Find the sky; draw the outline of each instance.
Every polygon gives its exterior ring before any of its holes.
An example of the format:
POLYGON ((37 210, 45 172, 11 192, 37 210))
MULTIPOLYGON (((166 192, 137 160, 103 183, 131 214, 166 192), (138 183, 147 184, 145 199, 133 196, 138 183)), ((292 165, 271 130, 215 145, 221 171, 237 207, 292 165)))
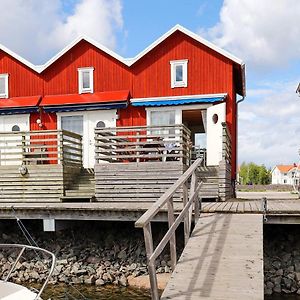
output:
POLYGON ((242 59, 246 65, 246 74, 247 96, 243 102, 239 104, 239 135, 238 144, 239 162, 253 162, 271 167, 276 164, 288 164, 299 161, 300 137, 300 99, 295 92, 300 79, 300 0, 184 0, 180 1, 168 0, 28 0, 0 0, 2 14, 0 20, 0 43, 36 64, 44 63, 79 35, 85 34, 125 57, 133 57, 175 25, 179 24, 242 59))

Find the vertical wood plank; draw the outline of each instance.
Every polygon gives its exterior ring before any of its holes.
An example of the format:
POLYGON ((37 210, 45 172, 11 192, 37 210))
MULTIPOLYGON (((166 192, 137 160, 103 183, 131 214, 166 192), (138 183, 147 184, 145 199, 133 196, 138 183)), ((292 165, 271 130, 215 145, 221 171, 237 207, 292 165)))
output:
MULTIPOLYGON (((176 242, 176 232, 174 232, 171 237, 170 240, 170 250, 172 266, 172 270, 175 270, 175 268, 177 261, 176 242)), ((170 199, 167 204, 168 208, 168 224, 169 228, 171 227, 174 222, 175 218, 174 217, 174 211, 173 198, 170 198, 170 199)))
POLYGON ((154 262, 150 262, 150 258, 153 252, 153 240, 151 227, 151 223, 148 223, 143 229, 144 235, 146 252, 148 264, 149 278, 150 279, 151 291, 152 299, 158 300, 159 299, 158 290, 157 279, 156 275, 155 260, 154 262))

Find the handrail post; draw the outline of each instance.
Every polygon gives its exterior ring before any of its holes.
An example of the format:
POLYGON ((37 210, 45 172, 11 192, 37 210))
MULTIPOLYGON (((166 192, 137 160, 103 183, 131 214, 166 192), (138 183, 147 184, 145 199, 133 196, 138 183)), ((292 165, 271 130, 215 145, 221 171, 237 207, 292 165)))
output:
MULTIPOLYGON (((188 241, 189 237, 189 214, 186 214, 184 217, 184 245, 186 245, 188 241)), ((182 185, 183 191, 183 207, 185 207, 188 201, 188 196, 189 198, 188 192, 188 188, 186 184, 187 183, 183 183, 182 185)))
POLYGON ((149 277, 150 279, 151 291, 152 299, 157 300, 159 300, 158 287, 156 273, 155 260, 151 262, 150 258, 153 253, 153 240, 151 226, 151 222, 147 223, 143 228, 145 243, 146 252, 148 264, 149 277))
MULTIPOLYGON (((170 251, 172 266, 172 270, 174 271, 177 261, 176 242, 176 233, 174 232, 171 237, 170 240, 170 251)), ((168 202, 167 204, 168 210, 168 224, 169 228, 172 226, 175 220, 174 216, 174 212, 173 197, 171 197, 168 202)))
POLYGON ((58 158, 58 164, 59 162, 62 166, 64 163, 64 151, 63 142, 64 144, 63 130, 60 130, 57 132, 58 136, 58 143, 59 141, 58 150, 58 154, 57 152, 58 158))
MULTIPOLYGON (((190 188, 189 198, 191 198, 195 191, 197 186, 197 181, 196 170, 195 170, 192 175, 191 179, 191 183, 190 188)), ((199 202, 198 201, 198 195, 195 200, 194 200, 194 205, 192 205, 189 211, 189 233, 191 232, 191 228, 192 216, 193 208, 195 212, 195 220, 196 218, 196 207, 197 205, 195 203, 199 202)), ((199 214, 199 210, 197 213, 199 214)))

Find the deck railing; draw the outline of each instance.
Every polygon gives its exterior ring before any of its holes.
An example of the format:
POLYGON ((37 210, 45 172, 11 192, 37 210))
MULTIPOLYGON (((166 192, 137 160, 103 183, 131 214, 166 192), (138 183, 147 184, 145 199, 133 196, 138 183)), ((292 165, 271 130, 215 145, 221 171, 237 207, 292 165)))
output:
POLYGON ((64 130, 41 130, 39 131, 29 131, 7 132, 0 132, 0 165, 15 165, 46 164, 82 165, 82 138, 80 135, 64 130))
POLYGON ((202 159, 198 158, 188 169, 150 208, 136 221, 135 226, 139 228, 143 228, 144 234, 145 244, 147 255, 148 266, 151 288, 152 299, 156 300, 159 299, 156 271, 156 260, 168 243, 170 243, 170 250, 173 272, 177 263, 176 244, 176 230, 181 223, 184 222, 184 234, 185 246, 190 236, 191 232, 192 213, 194 209, 195 222, 198 222, 201 205, 201 201, 199 201, 199 192, 202 186, 202 184, 197 177, 197 168, 202 164, 202 159), (154 248, 151 227, 151 222, 154 218, 161 210, 167 204, 168 212, 168 223, 169 229, 155 249, 154 248), (183 207, 179 215, 175 218, 173 202, 173 196, 182 190, 183 198, 183 207))
POLYGON ((228 129, 226 122, 222 122, 222 159, 227 160, 225 161, 231 162, 232 150, 232 146, 231 135, 228 129))
POLYGON ((153 161, 182 161, 183 163, 188 165, 190 161, 191 146, 190 131, 184 124, 178 124, 180 125, 160 126, 129 126, 109 128, 95 128, 95 144, 96 162, 100 163, 104 161, 113 162, 137 162, 139 163, 153 161))

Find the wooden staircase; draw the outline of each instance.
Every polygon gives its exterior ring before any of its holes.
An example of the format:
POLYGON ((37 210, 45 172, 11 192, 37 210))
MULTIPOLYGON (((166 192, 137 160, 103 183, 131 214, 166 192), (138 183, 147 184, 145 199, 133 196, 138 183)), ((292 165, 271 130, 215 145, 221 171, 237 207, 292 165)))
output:
POLYGON ((199 179, 200 177, 202 182, 203 180, 203 185, 201 191, 201 196, 205 202, 206 199, 210 201, 214 200, 217 201, 219 200, 219 178, 218 174, 220 169, 216 166, 202 166, 198 168, 198 172, 199 179))
POLYGON ((75 181, 71 184, 69 186, 65 191, 65 196, 61 197, 61 201, 67 202, 78 201, 93 201, 95 197, 95 178, 94 169, 82 169, 79 175, 75 181))

